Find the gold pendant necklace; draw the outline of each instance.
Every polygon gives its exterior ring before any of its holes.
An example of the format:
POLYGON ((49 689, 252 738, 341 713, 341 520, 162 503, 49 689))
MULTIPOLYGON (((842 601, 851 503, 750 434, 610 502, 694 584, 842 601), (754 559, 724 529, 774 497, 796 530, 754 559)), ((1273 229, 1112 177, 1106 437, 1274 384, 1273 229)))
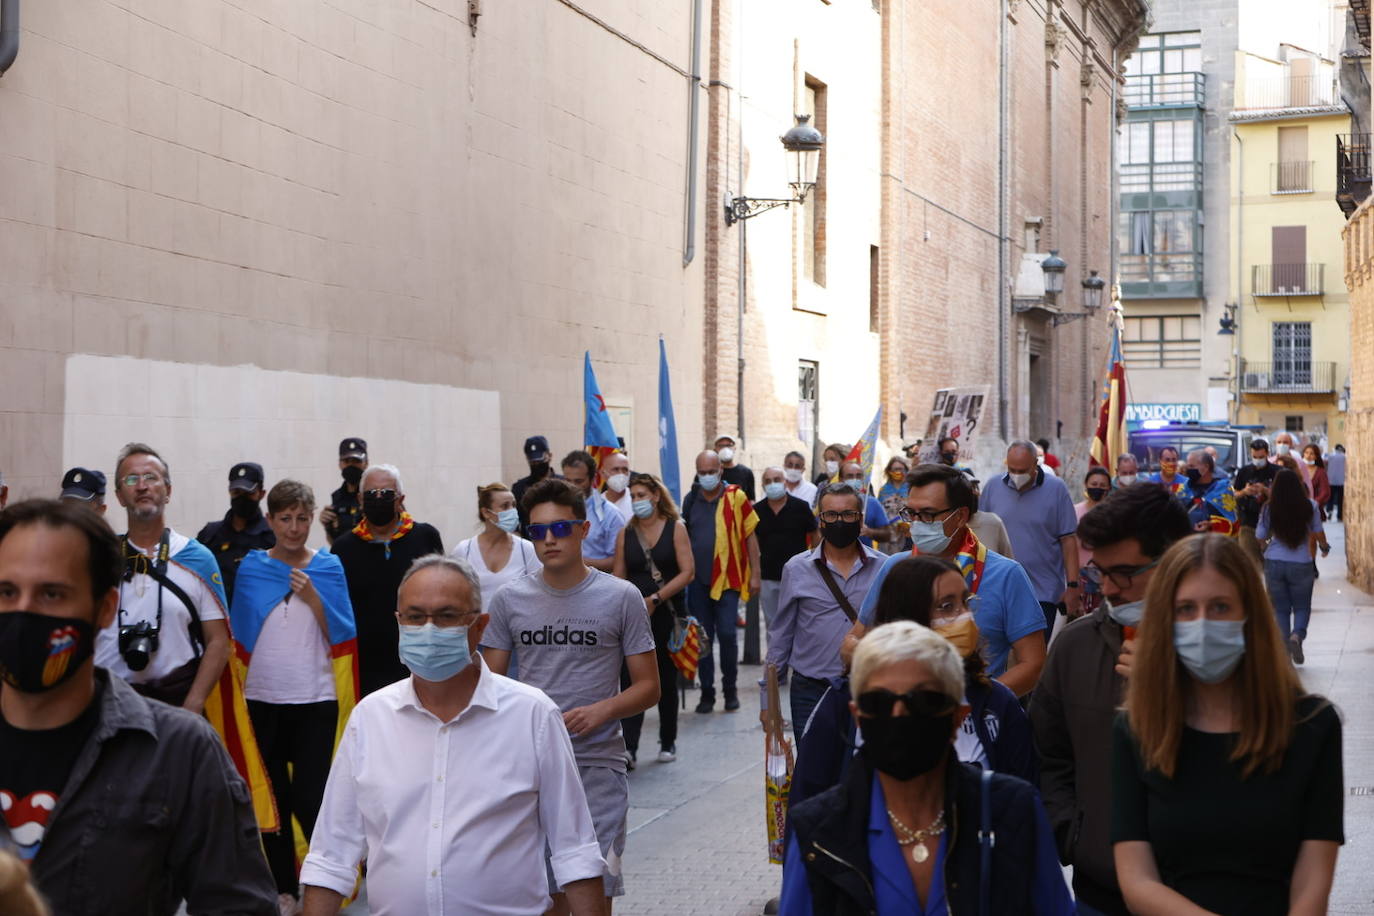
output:
POLYGON ((945 829, 944 813, 942 810, 934 821, 923 830, 913 830, 902 822, 889 807, 887 811, 890 821, 899 835, 897 839, 899 846, 912 846, 911 855, 915 863, 922 864, 930 858, 930 852, 924 841, 939 836, 945 829))

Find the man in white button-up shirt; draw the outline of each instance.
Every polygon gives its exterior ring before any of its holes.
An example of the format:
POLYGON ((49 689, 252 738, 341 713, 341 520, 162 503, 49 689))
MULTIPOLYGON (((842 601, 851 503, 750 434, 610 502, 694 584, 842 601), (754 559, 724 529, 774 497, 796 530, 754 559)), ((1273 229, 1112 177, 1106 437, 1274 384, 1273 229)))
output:
POLYGON ((368 901, 372 916, 443 916, 449 914, 541 914, 551 906, 544 864, 547 843, 554 875, 576 914, 603 913, 602 858, 568 734, 557 706, 541 691, 491 672, 474 651, 489 620, 480 610, 480 588, 473 568, 461 559, 435 555, 416 560, 398 590, 401 657, 413 675, 369 695, 353 710, 335 758, 301 875, 306 916, 337 913, 345 895, 352 892, 359 862, 366 860, 368 901))

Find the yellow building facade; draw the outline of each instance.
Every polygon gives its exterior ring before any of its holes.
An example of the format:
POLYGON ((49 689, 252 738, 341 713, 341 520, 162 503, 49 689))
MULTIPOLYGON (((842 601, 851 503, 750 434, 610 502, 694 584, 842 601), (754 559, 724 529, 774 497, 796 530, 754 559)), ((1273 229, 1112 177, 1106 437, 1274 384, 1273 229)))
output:
POLYGON ((1268 432, 1286 429, 1303 439, 1343 441, 1350 374, 1349 299, 1343 273, 1343 215, 1332 203, 1337 187, 1336 138, 1351 132, 1351 114, 1337 92, 1333 62, 1301 49, 1283 46, 1280 60, 1243 52, 1237 54, 1236 105, 1230 117, 1232 129, 1230 237, 1236 299, 1233 365, 1233 423, 1261 426, 1268 432))

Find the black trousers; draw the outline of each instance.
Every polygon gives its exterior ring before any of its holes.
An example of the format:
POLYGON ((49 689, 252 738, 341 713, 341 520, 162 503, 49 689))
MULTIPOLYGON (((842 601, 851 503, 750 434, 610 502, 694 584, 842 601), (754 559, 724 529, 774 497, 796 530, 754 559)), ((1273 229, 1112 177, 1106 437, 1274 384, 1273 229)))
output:
MULTIPOLYGON (((665 748, 674 746, 677 734, 679 697, 677 688, 678 672, 669 655, 667 645, 673 629, 672 612, 667 606, 660 606, 650 618, 661 692, 658 704, 660 745, 665 748)), ((640 713, 621 721, 627 750, 637 754, 645 715, 640 713)), ((622 690, 630 685, 628 668, 622 663, 621 682, 622 690)))
POLYGON ((271 782, 282 828, 278 832, 262 835, 263 846, 279 893, 297 894, 299 885, 291 820, 295 816, 308 842, 318 815, 330 767, 338 715, 337 701, 308 704, 276 704, 247 700, 248 711, 271 782))
POLYGON ((1329 510, 1334 511, 1335 517, 1339 520, 1343 520, 1343 511, 1344 485, 1330 485, 1331 495, 1326 507, 1329 510))

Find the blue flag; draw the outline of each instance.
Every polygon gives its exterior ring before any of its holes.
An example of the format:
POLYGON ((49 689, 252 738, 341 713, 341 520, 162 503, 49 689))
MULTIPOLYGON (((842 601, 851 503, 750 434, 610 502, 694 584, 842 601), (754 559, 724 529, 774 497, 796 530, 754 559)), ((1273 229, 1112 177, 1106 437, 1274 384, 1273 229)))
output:
POLYGON ((658 425, 661 478, 666 488, 675 501, 680 503, 680 478, 676 429, 671 394, 669 372, 664 341, 660 336, 659 408, 658 425))
POLYGON ((594 484, 599 487, 603 482, 602 466, 606 458, 619 449, 620 445, 591 365, 589 350, 584 355, 584 398, 585 402, 584 447, 596 461, 597 470, 594 484))

